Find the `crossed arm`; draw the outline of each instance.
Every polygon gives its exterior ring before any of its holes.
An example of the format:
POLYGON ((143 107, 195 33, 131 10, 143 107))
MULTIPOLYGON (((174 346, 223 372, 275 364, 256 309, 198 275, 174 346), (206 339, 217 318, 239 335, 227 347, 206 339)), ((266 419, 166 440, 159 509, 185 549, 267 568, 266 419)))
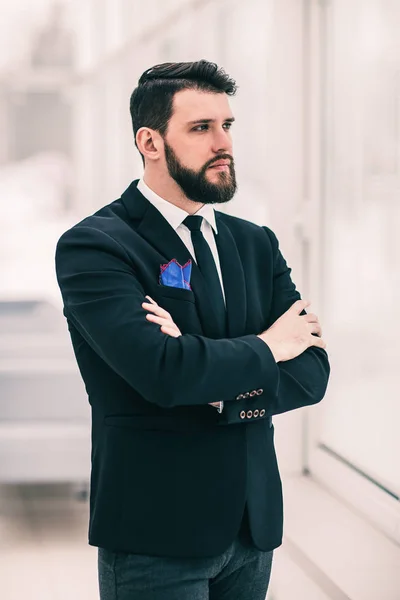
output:
MULTIPOLYGON (((299 373, 298 368, 299 363, 310 362, 309 356, 293 362, 297 358, 304 352, 306 346, 301 347, 301 341, 296 338, 301 338, 301 334, 305 332, 309 338, 309 332, 322 339, 322 329, 317 316, 313 313, 308 314, 302 309, 303 323, 297 322, 299 310, 303 307, 301 305, 298 310, 294 310, 291 314, 284 315, 286 319, 285 323, 276 323, 274 333, 278 331, 278 338, 283 339, 293 325, 298 327, 297 331, 293 330, 294 352, 292 343, 290 358, 277 358, 278 354, 272 346, 271 336, 267 337, 271 330, 258 336, 266 343, 268 343, 276 362, 286 363, 280 372, 283 376, 281 383, 283 389, 285 382, 292 388, 294 382, 291 376, 292 368, 295 373, 299 373), (292 364, 288 363, 290 359, 292 364)), ((291 270, 287 265, 279 249, 278 241, 273 231, 264 229, 272 238, 272 242, 275 246, 274 275, 275 284, 274 289, 275 293, 273 307, 274 317, 282 321, 282 307, 296 309, 295 304, 299 304, 300 294, 296 291, 295 286, 290 277, 291 270), (294 304, 287 306, 291 296, 294 304), (276 310, 280 306, 279 314, 276 310)), ((162 332, 173 337, 178 337, 182 335, 178 327, 174 322, 171 315, 154 301, 150 296, 146 296, 147 301, 142 303, 142 307, 147 311, 146 319, 159 325, 162 332)), ((320 364, 325 367, 326 375, 326 383, 320 399, 324 396, 330 373, 330 367, 326 353, 321 346, 327 345, 320 339, 318 341, 319 349, 313 348, 307 348, 308 354, 321 353, 320 364)), ((210 402, 209 404, 218 408, 221 413, 224 402, 210 402)), ((311 370, 309 380, 313 380, 311 370)), ((303 305, 308 306, 309 302, 303 305)))
MULTIPOLYGON (((145 317, 150 321, 159 324, 162 332, 169 335, 173 337, 178 337, 182 335, 179 329, 168 312, 157 304, 150 296, 145 296, 150 302, 143 302, 142 307, 146 310, 150 311, 145 317)), ((208 404, 219 408, 222 402, 213 402, 208 404)))
MULTIPOLYGON (((233 339, 213 340, 199 335, 181 334, 173 324, 165 322, 161 328, 149 326, 149 321, 159 317, 149 310, 144 319, 145 309, 142 305, 145 294, 124 248, 113 238, 105 232, 86 225, 79 225, 66 232, 58 241, 56 253, 56 272, 64 303, 64 314, 82 337, 106 364, 124 379, 145 399, 165 408, 183 405, 205 405, 225 400, 234 400, 240 391, 262 388, 267 414, 272 415, 319 402, 325 394, 330 369, 326 352, 321 348, 311 347, 292 360, 277 363, 268 345, 255 334, 247 335, 233 339), (193 383, 193 374, 198 374, 195 387, 193 383)), ((290 271, 279 251, 276 236, 268 230, 274 253, 274 292, 270 316, 272 322, 279 318, 300 296, 290 278, 290 271)))

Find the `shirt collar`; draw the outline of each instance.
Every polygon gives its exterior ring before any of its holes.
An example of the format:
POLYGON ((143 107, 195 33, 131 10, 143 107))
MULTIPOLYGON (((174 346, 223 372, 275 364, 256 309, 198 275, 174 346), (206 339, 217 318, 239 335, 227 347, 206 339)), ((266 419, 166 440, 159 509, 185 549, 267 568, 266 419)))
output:
MULTIPOLYGON (((176 206, 170 202, 162 198, 151 189, 147 185, 142 178, 138 181, 137 188, 147 200, 153 204, 169 223, 175 231, 181 224, 188 215, 186 211, 176 206)), ((218 233, 217 228, 214 208, 209 204, 204 204, 195 214, 204 218, 214 230, 216 234, 218 233)))

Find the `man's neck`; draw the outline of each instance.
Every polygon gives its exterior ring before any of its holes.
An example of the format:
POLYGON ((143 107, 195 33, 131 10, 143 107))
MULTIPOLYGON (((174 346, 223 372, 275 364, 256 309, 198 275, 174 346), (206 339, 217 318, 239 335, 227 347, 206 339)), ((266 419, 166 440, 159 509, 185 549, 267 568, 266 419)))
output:
POLYGON ((205 204, 195 202, 187 198, 180 187, 172 178, 163 176, 153 176, 146 172, 142 178, 146 185, 155 193, 163 199, 186 211, 189 214, 194 214, 205 204))

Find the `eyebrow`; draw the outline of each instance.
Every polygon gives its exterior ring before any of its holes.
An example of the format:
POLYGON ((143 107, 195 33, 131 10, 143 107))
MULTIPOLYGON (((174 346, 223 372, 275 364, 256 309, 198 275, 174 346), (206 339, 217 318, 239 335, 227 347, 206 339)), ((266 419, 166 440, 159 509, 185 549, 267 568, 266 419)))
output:
MULTIPOLYGON (((189 121, 188 124, 191 125, 207 123, 213 123, 217 120, 215 119, 211 119, 203 118, 205 119, 200 119, 192 121, 189 121)), ((232 117, 224 119, 224 122, 233 122, 235 121, 235 117, 232 117)))

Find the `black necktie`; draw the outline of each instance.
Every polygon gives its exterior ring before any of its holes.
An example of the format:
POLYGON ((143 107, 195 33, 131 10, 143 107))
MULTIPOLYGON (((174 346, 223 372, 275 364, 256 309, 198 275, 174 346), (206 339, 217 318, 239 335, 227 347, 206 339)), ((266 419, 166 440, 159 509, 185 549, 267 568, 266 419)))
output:
POLYGON ((226 310, 221 285, 214 258, 210 248, 201 231, 202 216, 191 215, 185 218, 183 222, 191 231, 191 237, 194 248, 196 260, 199 268, 203 276, 206 281, 212 302, 219 321, 223 326, 225 331, 226 325, 226 310))

